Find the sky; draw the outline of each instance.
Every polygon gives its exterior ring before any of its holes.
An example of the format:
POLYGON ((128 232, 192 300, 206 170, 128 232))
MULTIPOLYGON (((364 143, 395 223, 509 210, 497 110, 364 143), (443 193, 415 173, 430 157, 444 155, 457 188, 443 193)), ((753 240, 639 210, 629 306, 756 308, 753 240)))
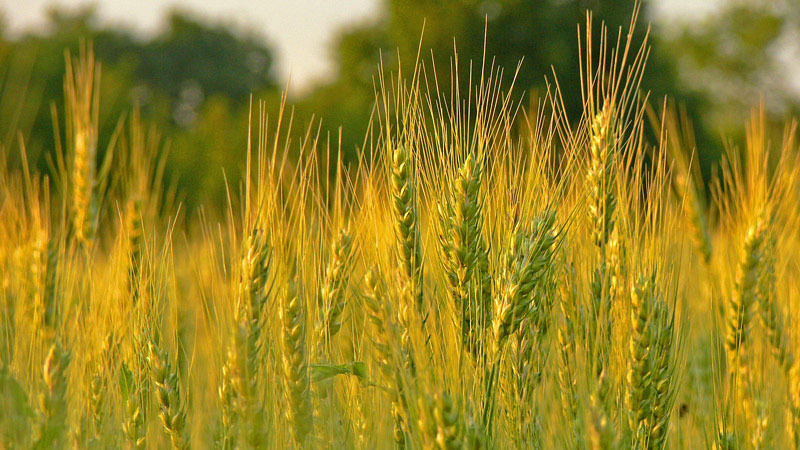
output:
POLYGON ((330 65, 328 55, 336 30, 350 23, 368 20, 378 14, 379 0, 142 0, 105 0, 95 1, 73 0, 0 0, 0 10, 12 35, 41 26, 45 23, 48 8, 54 5, 70 9, 89 4, 96 5, 99 18, 103 23, 118 24, 144 35, 151 33, 163 26, 165 13, 173 8, 180 8, 221 23, 234 25, 264 38, 274 48, 278 62, 279 77, 286 82, 291 74, 291 89, 297 91, 309 86, 313 80, 324 77, 330 73, 330 65))
MULTIPOLYGON (((331 67, 328 55, 336 31, 348 24, 369 20, 377 15, 382 0, 97 0, 0 0, 0 10, 12 34, 42 26, 46 21, 46 11, 53 5, 70 8, 94 3, 101 22, 124 26, 144 35, 153 32, 163 25, 164 14, 172 8, 180 8, 210 19, 243 28, 264 38, 275 49, 278 65, 278 75, 285 82, 291 77, 290 90, 296 93, 311 85, 313 81, 330 75, 331 67)), ((660 0, 654 4, 657 16, 666 18, 679 17, 689 11, 695 17, 712 11, 718 1, 698 2, 694 0, 660 0)))

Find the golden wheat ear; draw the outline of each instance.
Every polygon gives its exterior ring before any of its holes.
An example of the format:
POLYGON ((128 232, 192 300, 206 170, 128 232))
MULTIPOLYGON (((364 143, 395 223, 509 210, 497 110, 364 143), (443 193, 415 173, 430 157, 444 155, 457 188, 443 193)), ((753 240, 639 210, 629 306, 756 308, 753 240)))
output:
POLYGON ((64 85, 66 108, 66 128, 67 150, 69 157, 71 205, 73 232, 79 242, 86 243, 93 237, 97 209, 96 184, 96 160, 98 128, 99 83, 100 67, 95 61, 93 47, 89 44, 84 44, 78 57, 74 58, 67 52, 66 59, 67 66, 64 85))

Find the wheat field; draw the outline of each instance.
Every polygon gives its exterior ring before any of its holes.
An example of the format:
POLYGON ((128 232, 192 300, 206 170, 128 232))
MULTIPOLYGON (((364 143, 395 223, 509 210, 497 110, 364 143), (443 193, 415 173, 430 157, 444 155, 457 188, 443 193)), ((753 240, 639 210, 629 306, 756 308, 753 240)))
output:
POLYGON ((133 107, 109 142, 98 142, 100 67, 89 46, 66 59, 65 104, 54 108, 57 133, 51 172, 29 170, 24 139, 0 156, 0 448, 349 448, 360 449, 647 448, 800 448, 800 361, 796 361, 800 240, 800 154, 793 121, 778 133, 767 126, 762 106, 753 111, 744 148, 729 147, 712 183, 701 178, 690 125, 672 105, 649 98, 639 81, 647 63, 647 42, 632 42, 627 30, 603 30, 595 43, 590 18, 583 27, 583 116, 566 118, 557 82, 542 100, 529 106, 514 93, 514 75, 485 61, 455 64, 451 74, 435 74, 422 60, 376 77, 376 107, 357 162, 344 165, 332 140, 318 135, 316 126, 298 127, 287 105, 271 116, 257 99, 252 103, 245 179, 229 184, 227 214, 184 213, 163 178, 165 143, 133 107), (451 88, 440 88, 438 80, 447 75, 451 88))

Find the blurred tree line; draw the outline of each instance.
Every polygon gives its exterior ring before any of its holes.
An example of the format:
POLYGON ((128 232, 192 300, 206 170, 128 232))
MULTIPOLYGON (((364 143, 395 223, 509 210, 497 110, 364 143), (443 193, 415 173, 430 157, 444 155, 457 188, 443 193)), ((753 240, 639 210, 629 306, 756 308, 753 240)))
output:
MULTIPOLYGON (((203 201, 223 206, 225 195, 223 172, 235 183, 243 167, 250 94, 276 108, 280 98, 272 51, 264 40, 176 11, 169 15, 166 28, 144 40, 119 27, 98 25, 93 8, 74 11, 50 11, 48 27, 11 39, 0 25, 0 86, 0 138, 7 148, 12 145, 18 128, 25 137, 33 162, 46 169, 53 144, 51 101, 63 115, 64 49, 76 53, 82 40, 92 40, 98 60, 102 61, 100 156, 120 117, 129 112, 132 104, 140 107, 145 118, 157 125, 169 142, 168 177, 175 185, 180 199, 191 209, 203 201)), ((365 135, 375 99, 375 83, 380 59, 387 70, 395 69, 398 55, 406 68, 415 61, 424 24, 422 56, 429 74, 435 65, 441 87, 446 89, 455 44, 463 78, 470 60, 479 65, 482 59, 486 29, 486 53, 511 76, 519 60, 525 58, 515 84, 517 94, 532 99, 542 96, 553 73, 557 74, 568 116, 578 120, 581 109, 577 24, 585 25, 586 9, 593 11, 596 34, 601 21, 610 27, 615 38, 617 27, 627 30, 635 3, 628 0, 448 0, 433 2, 422 0, 383 0, 381 14, 371 22, 353 25, 339 33, 331 53, 335 68, 334 76, 291 101, 300 128, 321 117, 320 135, 336 144, 340 134, 344 160, 352 160, 365 135)), ((740 140, 747 111, 763 98, 774 119, 798 112, 800 88, 787 81, 787 52, 797 51, 800 34, 800 6, 790 0, 771 2, 761 0, 751 2, 729 1, 714 15, 676 25, 655 23, 650 31, 651 50, 642 85, 657 106, 667 95, 683 106, 695 126, 703 173, 707 178, 723 146, 722 136, 740 140)), ((644 1, 635 36, 639 43, 648 31, 653 1, 644 1)))

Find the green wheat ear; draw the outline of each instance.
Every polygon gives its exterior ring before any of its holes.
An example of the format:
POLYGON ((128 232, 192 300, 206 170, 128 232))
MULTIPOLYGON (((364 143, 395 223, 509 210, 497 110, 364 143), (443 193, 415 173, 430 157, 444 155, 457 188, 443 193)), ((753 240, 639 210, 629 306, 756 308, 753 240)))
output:
POLYGON ((312 408, 307 353, 305 308, 304 301, 300 293, 297 279, 291 279, 287 284, 281 300, 281 309, 283 356, 283 369, 289 401, 289 407, 287 411, 292 428, 293 439, 299 447, 305 445, 309 434, 312 428, 312 408))
POLYGON ((39 398, 39 405, 42 416, 39 437, 36 443, 36 448, 56 448, 65 444, 67 415, 67 371, 71 358, 69 352, 64 349, 60 341, 56 340, 51 344, 44 362, 43 371, 44 391, 39 398))
POLYGON ((676 369, 674 319, 658 286, 655 275, 638 279, 631 293, 631 331, 630 336, 625 401, 633 444, 648 448, 659 449, 664 447, 675 394, 675 385, 674 374, 676 369))
POLYGON ((407 426, 405 418, 404 395, 402 383, 399 374, 399 366, 406 367, 406 355, 401 355, 398 359, 393 350, 391 329, 392 325, 391 318, 395 315, 385 294, 383 283, 377 268, 372 266, 367 272, 364 279, 365 291, 363 298, 377 365, 381 373, 384 382, 388 384, 386 392, 391 402, 391 414, 393 422, 393 437, 397 446, 403 448, 406 444, 406 430, 407 426), (400 364, 396 363, 399 358, 400 364))
POLYGON ((437 393, 432 400, 426 396, 420 397, 419 402, 420 418, 418 422, 419 427, 423 434, 424 448, 431 449, 450 450, 461 449, 465 448, 465 436, 463 419, 457 405, 449 394, 445 393, 437 393))
POLYGON ((554 231, 555 215, 551 212, 545 212, 531 223, 530 228, 520 227, 516 229, 509 247, 506 251, 504 258, 505 262, 503 271, 500 276, 500 283, 496 300, 493 324, 495 354, 499 354, 500 349, 514 330, 518 329, 522 321, 527 317, 534 317, 534 322, 538 321, 541 311, 534 307, 532 294, 535 288, 542 282, 544 274, 551 266, 556 236, 554 231))
POLYGON ((397 257, 406 278, 407 289, 423 316, 425 312, 422 308, 423 297, 422 290, 422 278, 423 274, 421 241, 419 226, 419 215, 417 209, 417 198, 413 156, 407 147, 400 145, 394 148, 392 156, 391 187, 391 201, 394 212, 394 225, 397 242, 397 257))
POLYGON ((460 319, 462 341, 469 349, 474 345, 475 326, 488 323, 487 315, 491 310, 491 277, 488 267, 488 252, 484 241, 482 227, 482 201, 480 195, 482 172, 482 165, 474 159, 472 155, 468 155, 458 172, 447 197, 438 206, 440 226, 440 246, 443 257, 443 263, 451 300, 460 319))
POLYGON ((330 341, 338 334, 342 327, 342 316, 345 306, 345 294, 350 276, 353 240, 349 231, 346 227, 340 231, 331 248, 331 258, 326 268, 320 294, 326 312, 323 321, 317 329, 317 345, 323 345, 326 341, 330 341))
POLYGON ((152 380, 156 390, 156 399, 160 411, 159 416, 162 426, 168 435, 173 449, 182 450, 189 448, 189 442, 187 426, 187 408, 179 375, 168 358, 166 353, 161 349, 157 343, 151 340, 148 345, 147 361, 151 371, 152 380))

